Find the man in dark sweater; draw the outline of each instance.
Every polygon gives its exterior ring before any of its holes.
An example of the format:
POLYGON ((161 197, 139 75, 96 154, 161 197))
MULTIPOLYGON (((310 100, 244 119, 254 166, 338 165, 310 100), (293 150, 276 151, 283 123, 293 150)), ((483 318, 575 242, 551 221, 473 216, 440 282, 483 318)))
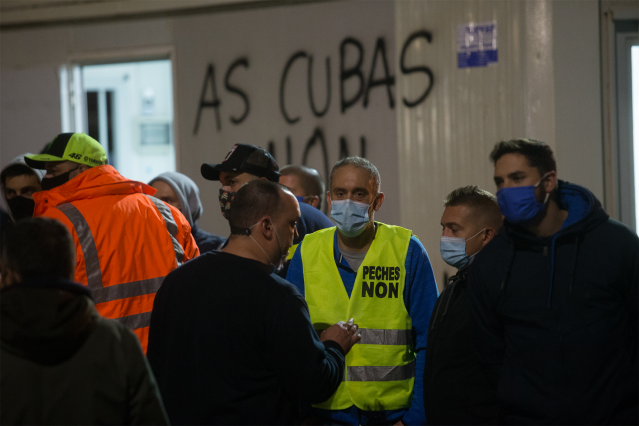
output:
POLYGON ((441 254, 446 263, 458 269, 458 273, 450 278, 435 305, 429 324, 424 376, 424 406, 428 424, 438 425, 443 424, 465 425, 491 423, 499 418, 499 405, 474 352, 470 334, 470 309, 468 303, 467 276, 468 266, 474 261, 475 257, 496 235, 502 224, 502 217, 494 195, 475 186, 467 186, 453 190, 444 201, 445 209, 441 219, 442 233, 440 248, 441 254))
POLYGON ((552 151, 546 144, 537 141, 521 139, 496 144, 491 156, 500 209, 505 218, 504 226, 493 242, 478 254, 469 271, 469 293, 474 329, 472 336, 482 364, 489 376, 503 408, 503 420, 508 424, 638 424, 638 324, 639 240, 636 234, 623 225, 609 218, 599 202, 587 189, 557 179, 556 165, 552 151))
POLYGON ((3 405, 0 411, 0 424, 72 424, 155 425, 168 424, 158 389, 137 337, 124 324, 103 318, 96 311, 90 288, 69 280, 74 276, 76 256, 73 240, 66 227, 55 219, 45 218, 29 218, 12 224, 4 232, 5 243, 2 254, 1 321, 0 399, 3 405))
POLYGON ((292 424, 300 420, 301 401, 318 402, 326 400, 334 393, 345 375, 344 356, 360 338, 356 326, 351 323, 333 325, 318 337, 311 324, 306 303, 295 287, 273 272, 284 260, 296 233, 295 225, 300 215, 297 199, 279 184, 257 179, 244 185, 235 195, 229 217, 231 236, 226 247, 220 251, 207 253, 177 269, 167 276, 156 297, 150 327, 148 358, 156 376, 172 424, 292 424))

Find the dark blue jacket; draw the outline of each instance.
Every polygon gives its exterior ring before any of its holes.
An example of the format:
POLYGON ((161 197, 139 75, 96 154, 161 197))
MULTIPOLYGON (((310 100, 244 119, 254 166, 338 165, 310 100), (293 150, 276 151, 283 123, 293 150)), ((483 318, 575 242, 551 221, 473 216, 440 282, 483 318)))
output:
POLYGON ((297 229, 299 236, 293 240, 293 244, 299 244, 303 239, 305 235, 316 231, 334 226, 330 219, 322 212, 318 209, 306 203, 300 203, 301 218, 297 221, 297 229))
POLYGON ((551 237, 540 238, 507 221, 497 237, 479 253, 470 268, 468 287, 474 330, 474 346, 503 406, 503 420, 508 424, 638 424, 638 322, 639 240, 636 234, 623 225, 610 219, 592 193, 582 187, 559 181, 558 204, 569 213, 561 230, 551 237))
POLYGON ((226 238, 217 235, 211 234, 199 228, 196 223, 192 225, 191 232, 192 234, 201 254, 221 248, 222 244, 225 244, 226 238))

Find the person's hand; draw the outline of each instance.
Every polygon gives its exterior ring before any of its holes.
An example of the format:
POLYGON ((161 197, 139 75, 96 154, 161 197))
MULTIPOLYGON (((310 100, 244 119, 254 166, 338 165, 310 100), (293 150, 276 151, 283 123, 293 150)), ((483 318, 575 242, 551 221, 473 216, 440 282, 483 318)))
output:
POLYGON ((355 343, 356 343, 361 339, 361 335, 357 333, 358 327, 351 318, 347 323, 341 321, 325 330, 320 335, 320 340, 323 342, 329 340, 335 341, 342 347, 344 354, 347 354, 355 343))

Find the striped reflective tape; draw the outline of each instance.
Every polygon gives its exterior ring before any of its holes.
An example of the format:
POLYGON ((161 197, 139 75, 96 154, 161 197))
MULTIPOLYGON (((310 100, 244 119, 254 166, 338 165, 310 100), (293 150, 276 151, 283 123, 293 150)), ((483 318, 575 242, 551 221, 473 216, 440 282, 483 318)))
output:
POLYGON ((358 332, 361 336, 361 340, 357 344, 391 345, 410 345, 412 334, 411 330, 400 330, 378 329, 367 329, 363 328, 358 330, 358 332))
POLYGON ((173 245, 176 258, 177 266, 179 266, 182 264, 184 257, 184 252, 182 247, 177 239, 177 234, 178 228, 170 209, 165 203, 158 199, 152 196, 145 194, 154 204, 162 216, 165 222, 166 226, 168 232, 171 237, 173 245))
POLYGON ((146 312, 144 313, 136 314, 118 318, 114 320, 132 329, 137 329, 150 326, 150 321, 152 312, 146 312))
POLYGON ((398 381, 407 380, 415 377, 415 361, 413 361, 408 364, 397 366, 361 366, 355 367, 351 366, 347 367, 347 381, 398 381))
POLYGON ((92 290, 96 303, 100 303, 132 297, 133 297, 156 293, 159 289, 163 282, 165 277, 159 277, 132 282, 119 284, 92 290))
POLYGON ((103 287, 102 277, 98 254, 95 242, 91 231, 87 222, 82 214, 76 207, 69 203, 65 203, 56 207, 69 219, 69 221, 73 224, 83 252, 85 263, 88 287, 95 293, 100 291, 103 287))
POLYGON ((93 294, 96 304, 133 297, 156 293, 162 284, 165 277, 159 277, 120 284, 104 287, 96 244, 89 226, 81 212, 74 205, 67 203, 56 207, 70 220, 76 232, 84 256, 87 279, 87 283, 93 294))

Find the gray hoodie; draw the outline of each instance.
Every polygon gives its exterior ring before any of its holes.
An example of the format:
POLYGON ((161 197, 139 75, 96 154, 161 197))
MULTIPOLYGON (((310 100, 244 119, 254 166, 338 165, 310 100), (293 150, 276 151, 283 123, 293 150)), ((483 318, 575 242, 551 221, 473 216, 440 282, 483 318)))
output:
MULTIPOLYGON (((13 221, 13 217, 10 210, 8 206, 4 188, 1 188, 0 206, 0 210, 1 210, 8 214, 13 221)), ((4 166, 0 172, 0 175, 6 169, 10 166, 16 164, 22 164, 28 167, 23 159, 27 155, 33 155, 30 153, 25 153, 14 158, 11 162, 4 166)), ((30 168, 36 175, 41 182, 47 171, 36 169, 30 168)))
POLYGON ((179 209, 192 227, 196 224, 197 220, 201 217, 203 210, 199 195, 199 189, 193 180, 181 173, 175 172, 166 172, 159 175, 148 183, 151 185, 157 181, 162 181, 168 184, 173 190, 179 199, 180 205, 179 209))
POLYGON ((173 190, 178 198, 180 205, 179 209, 191 226, 192 234, 202 254, 211 250, 216 250, 223 244, 226 239, 222 237, 205 232, 197 227, 197 220, 201 217, 203 210, 199 195, 199 189, 193 180, 183 174, 176 172, 165 172, 150 181, 149 186, 158 181, 162 181, 169 185, 173 190))

